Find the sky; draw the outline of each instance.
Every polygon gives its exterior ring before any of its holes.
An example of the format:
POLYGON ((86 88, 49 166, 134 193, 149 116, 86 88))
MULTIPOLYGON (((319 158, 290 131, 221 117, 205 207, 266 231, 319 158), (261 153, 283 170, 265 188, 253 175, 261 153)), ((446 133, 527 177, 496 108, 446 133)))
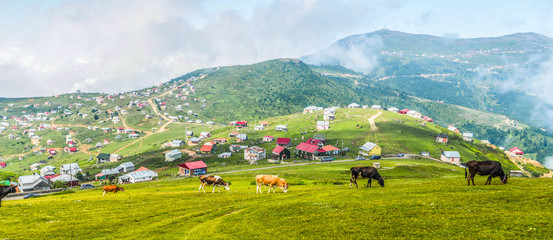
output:
POLYGON ((325 49, 334 42, 350 35, 370 32, 385 28, 398 31, 463 38, 499 36, 519 32, 536 32, 553 38, 553 1, 432 1, 384 0, 380 1, 298 0, 276 1, 264 0, 250 1, 240 0, 196 1, 160 0, 152 1, 130 0, 48 0, 0 0, 0 97, 17 97, 48 96, 76 91, 114 93, 134 90, 158 84, 200 68, 253 63, 276 58, 299 57, 325 49))

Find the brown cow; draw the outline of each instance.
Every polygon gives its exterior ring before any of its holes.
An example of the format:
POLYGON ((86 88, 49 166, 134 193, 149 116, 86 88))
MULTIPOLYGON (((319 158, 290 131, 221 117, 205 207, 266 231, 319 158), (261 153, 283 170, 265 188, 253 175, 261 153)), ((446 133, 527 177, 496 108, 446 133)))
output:
POLYGON ((261 188, 262 184, 263 185, 269 186, 269 190, 268 193, 270 193, 272 187, 274 193, 275 193, 275 189, 277 186, 281 188, 282 189, 284 193, 286 193, 289 186, 284 179, 274 175, 257 175, 256 178, 257 185, 256 189, 256 193, 262 193, 261 188))
POLYGON ((204 194, 205 192, 205 186, 208 185, 213 185, 213 190, 212 192, 214 193, 215 186, 216 188, 217 186, 220 194, 220 186, 223 186, 225 190, 230 190, 229 185, 229 183, 226 183, 221 177, 212 175, 206 176, 203 175, 199 177, 201 184, 199 188, 199 193, 203 188, 204 194))
POLYGON ((105 196, 105 194, 109 192, 113 192, 115 194, 119 191, 124 192, 124 191, 123 187, 121 187, 114 185, 107 185, 109 186, 105 186, 101 187, 103 188, 103 196, 105 196))

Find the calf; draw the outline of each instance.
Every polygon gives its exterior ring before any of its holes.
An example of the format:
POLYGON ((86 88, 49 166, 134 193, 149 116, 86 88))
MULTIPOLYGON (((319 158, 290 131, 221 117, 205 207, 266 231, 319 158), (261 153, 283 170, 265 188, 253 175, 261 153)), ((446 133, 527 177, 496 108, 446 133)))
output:
POLYGON ((18 187, 14 184, 9 185, 11 186, 0 186, 0 208, 1 206, 1 200, 6 196, 11 193, 14 193, 18 192, 18 187))
POLYGON ((286 193, 289 186, 284 179, 274 175, 257 175, 256 178, 256 182, 257 184, 256 189, 256 193, 259 193, 258 192, 262 194, 261 187, 263 185, 269 186, 269 190, 268 193, 270 193, 272 187, 274 193, 277 191, 275 190, 277 186, 281 188, 282 189, 284 193, 286 193))
POLYGON ((364 178, 368 178, 367 188, 372 186, 371 180, 373 179, 377 180, 380 186, 384 188, 384 181, 383 177, 381 177, 377 171, 377 169, 373 167, 352 167, 350 170, 350 184, 349 186, 351 190, 352 183, 355 183, 358 189, 357 180, 359 177, 364 178))
POLYGON ((205 176, 203 175, 199 177, 201 184, 199 188, 199 193, 203 188, 204 194, 205 192, 205 186, 208 185, 213 185, 213 190, 212 192, 214 193, 215 186, 216 188, 217 186, 220 194, 220 187, 223 186, 225 190, 230 190, 229 185, 229 183, 225 182, 221 177, 217 176, 209 175, 211 176, 205 176))
POLYGON ((124 192, 124 191, 123 187, 121 187, 114 185, 107 185, 109 186, 105 186, 101 187, 103 188, 103 196, 104 196, 109 192, 113 192, 115 194, 119 191, 124 192))
POLYGON ((488 175, 487 182, 486 180, 485 185, 491 185, 491 179, 494 177, 500 177, 501 181, 503 184, 507 183, 508 175, 504 173, 504 172, 500 163, 496 161, 470 161, 466 164, 465 171, 465 177, 468 182, 469 187, 471 180, 474 187, 474 178, 476 174, 483 176, 488 175), (469 170, 469 174, 467 179, 467 167, 469 170))

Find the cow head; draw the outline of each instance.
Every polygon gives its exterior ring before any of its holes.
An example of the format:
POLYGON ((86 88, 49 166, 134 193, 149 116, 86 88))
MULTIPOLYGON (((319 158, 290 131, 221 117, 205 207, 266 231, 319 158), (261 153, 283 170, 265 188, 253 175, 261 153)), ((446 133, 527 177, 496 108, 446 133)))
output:
POLYGON ((381 176, 378 180, 379 185, 382 187, 384 187, 384 178, 382 177, 381 176))
POLYGON ((281 188, 285 194, 286 192, 287 194, 287 190, 289 186, 285 181, 281 187, 281 188))
POLYGON ((230 190, 229 185, 230 185, 228 182, 223 185, 224 187, 224 189, 229 190, 230 190))
POLYGON ((118 189, 122 192, 124 192, 124 188, 122 187, 118 187, 118 189))
POLYGON ((509 177, 506 173, 503 177, 502 181, 501 182, 501 183, 506 184, 509 177))

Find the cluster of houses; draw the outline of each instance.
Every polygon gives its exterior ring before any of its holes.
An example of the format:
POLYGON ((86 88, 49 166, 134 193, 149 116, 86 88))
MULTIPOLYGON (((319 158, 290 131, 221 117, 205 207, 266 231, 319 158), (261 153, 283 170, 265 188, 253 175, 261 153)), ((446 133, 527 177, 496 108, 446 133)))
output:
POLYGON ((77 163, 72 163, 70 164, 63 164, 60 168, 59 173, 56 173, 56 167, 52 166, 44 166, 41 170, 40 168, 40 173, 34 173, 30 175, 21 176, 18 178, 18 182, 20 191, 25 192, 33 191, 50 189, 55 181, 59 181, 64 182, 68 186, 76 186, 80 183, 76 176, 78 172, 82 172, 82 170, 77 163))

